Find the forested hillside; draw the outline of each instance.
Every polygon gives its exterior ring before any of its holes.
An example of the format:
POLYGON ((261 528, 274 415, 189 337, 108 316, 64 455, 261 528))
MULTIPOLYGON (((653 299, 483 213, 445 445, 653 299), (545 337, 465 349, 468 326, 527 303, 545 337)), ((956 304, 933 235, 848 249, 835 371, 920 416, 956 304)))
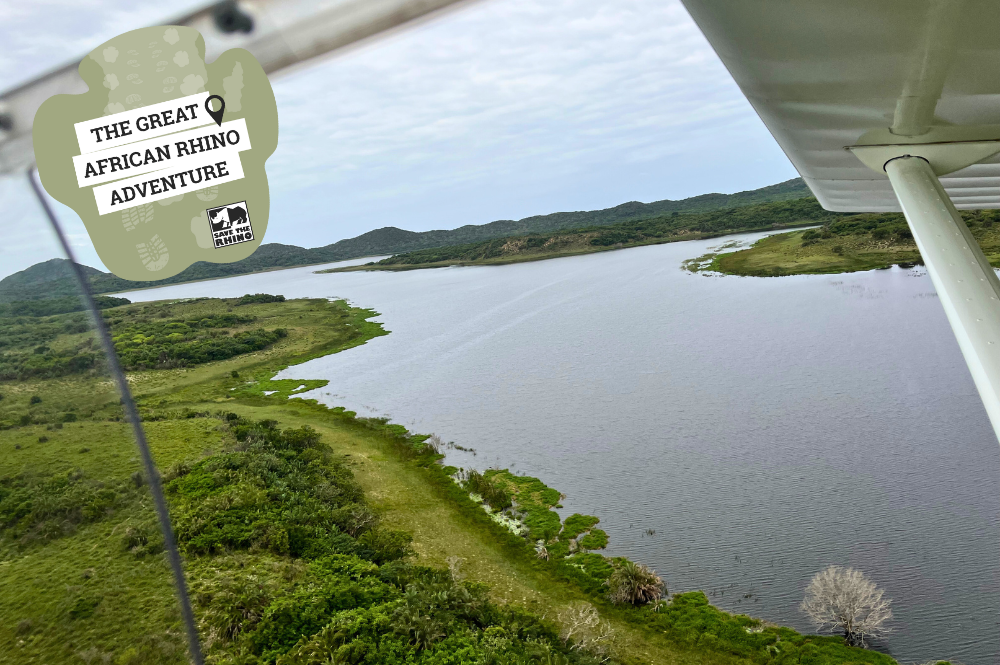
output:
MULTIPOLYGON (((237 275, 288 267, 319 264, 370 256, 397 254, 425 249, 474 243, 508 236, 551 232, 563 229, 611 225, 653 218, 665 215, 717 211, 766 202, 785 201, 811 196, 802 179, 794 179, 756 190, 729 194, 707 194, 677 201, 665 200, 651 203, 629 202, 604 210, 554 213, 515 220, 501 220, 482 225, 466 225, 456 229, 413 232, 389 226, 322 247, 310 248, 274 243, 262 244, 252 256, 240 261, 222 264, 198 262, 171 278, 149 282, 127 281, 90 267, 84 267, 95 293, 108 293, 237 275)), ((52 259, 0 280, 0 303, 6 303, 73 296, 77 293, 68 267, 64 259, 52 259)))
POLYGON ((609 225, 570 229, 548 233, 538 233, 500 238, 483 242, 402 253, 370 264, 336 270, 407 269, 448 265, 492 264, 544 259, 632 246, 696 239, 729 233, 792 227, 828 222, 840 218, 844 214, 825 211, 814 198, 802 198, 797 200, 755 204, 735 208, 696 213, 671 213, 609 225))

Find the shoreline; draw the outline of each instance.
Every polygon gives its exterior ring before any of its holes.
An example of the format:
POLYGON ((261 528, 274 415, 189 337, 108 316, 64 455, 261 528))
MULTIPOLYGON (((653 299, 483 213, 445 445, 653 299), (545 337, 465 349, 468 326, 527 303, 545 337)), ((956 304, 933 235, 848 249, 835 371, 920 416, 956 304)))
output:
MULTIPOLYGON (((514 510, 493 510, 481 496, 470 494, 457 477, 457 473, 465 470, 447 464, 447 453, 440 453, 428 464, 421 464, 434 484, 443 486, 443 496, 462 510, 470 508, 482 518, 476 521, 501 540, 513 541, 513 554, 535 567, 539 564, 531 550, 531 521, 539 522, 539 513, 551 513, 560 529, 567 530, 575 517, 593 520, 579 532, 579 540, 595 531, 604 536, 603 544, 591 550, 580 548, 577 554, 554 559, 556 575, 579 588, 594 601, 600 602, 604 595, 599 578, 590 578, 590 570, 602 568, 592 558, 586 563, 571 561, 579 557, 602 557, 610 573, 610 564, 615 561, 632 560, 624 556, 607 556, 595 550, 605 550, 608 544, 607 536, 602 530, 595 528, 600 522, 600 517, 575 514, 562 518, 552 508, 563 508, 555 498, 547 505, 540 505, 536 499, 529 504, 521 504, 515 494, 514 510), (508 519, 496 518, 507 513, 516 519, 516 527, 508 519)), ((393 438, 400 442, 415 441, 423 442, 437 436, 411 433, 405 426, 392 423, 389 417, 361 417, 342 406, 328 406, 314 398, 296 397, 295 392, 304 392, 329 385, 327 379, 271 379, 269 389, 278 381, 299 386, 306 383, 310 387, 290 393, 274 392, 275 399, 284 399, 286 404, 300 403, 316 410, 386 432, 393 438)), ((699 596, 717 613, 735 620, 745 619, 753 623, 753 633, 775 630, 781 632, 781 637, 816 638, 825 640, 840 641, 838 636, 803 635, 792 629, 775 624, 768 620, 719 608, 713 604, 708 592, 702 589, 693 589, 670 594, 669 598, 700 603, 699 596)), ((502 477, 509 483, 521 483, 533 487, 535 493, 552 492, 561 500, 566 498, 561 492, 546 485, 542 479, 531 476, 517 476, 508 469, 487 469, 482 472, 484 476, 502 477)), ((860 659, 851 663, 898 663, 884 652, 866 649, 864 653, 876 656, 875 660, 860 659)), ((564 539, 557 537, 553 539, 557 548, 565 543, 564 539)), ((553 553, 552 542, 547 542, 550 557, 553 553)), ((941 665, 949 665, 947 660, 933 660, 941 665)), ((304 359, 285 368, 300 364, 309 359, 304 359)), ((459 450, 475 452, 473 448, 463 449, 459 450)), ((605 610, 606 604, 598 606, 605 610)))
MULTIPOLYGON (((812 227, 816 225, 815 221, 789 225, 773 225, 714 233, 693 233, 680 236, 616 244, 612 246, 594 245, 557 252, 512 254, 508 256, 483 259, 453 259, 434 262, 407 264, 387 264, 373 263, 315 271, 316 274, 371 271, 398 272, 413 270, 453 267, 497 266, 548 260, 642 247, 690 241, 722 238, 737 235, 775 231, 787 231, 812 227)), ((515 241, 523 236, 502 239, 510 241, 515 241)))
MULTIPOLYGON (((172 461, 164 446, 180 447, 180 454, 201 454, 201 431, 179 431, 177 427, 200 428, 210 412, 221 409, 256 419, 274 419, 284 427, 311 426, 347 460, 385 512, 391 526, 413 532, 420 563, 440 565, 455 556, 466 562, 470 579, 490 585, 496 599, 552 617, 570 604, 584 602, 593 606, 618 632, 623 663, 659 661, 729 665, 744 662, 771 662, 776 644, 784 654, 824 653, 826 662, 889 665, 895 661, 883 653, 846 648, 838 637, 808 635, 714 607, 702 590, 674 594, 669 603, 652 607, 615 606, 607 600, 601 577, 611 564, 595 550, 576 557, 551 556, 561 542, 569 550, 569 538, 559 538, 574 516, 562 519, 550 509, 559 502, 559 494, 539 479, 508 474, 501 479, 536 497, 533 522, 542 528, 559 526, 550 541, 550 560, 539 560, 533 543, 495 521, 455 478, 455 468, 444 465, 439 451, 429 452, 424 444, 432 437, 413 433, 385 418, 358 418, 355 413, 296 395, 329 384, 325 379, 273 378, 282 370, 365 343, 388 333, 373 310, 315 298, 247 306, 246 313, 277 318, 267 323, 296 329, 295 335, 277 347, 180 370, 146 370, 129 373, 162 469, 172 461), (343 313, 353 330, 347 337, 337 337, 331 327, 343 313), (183 453, 187 435, 195 441, 190 453, 183 453)), ((84 431, 104 437, 114 402, 96 402, 89 416, 83 408, 72 426, 75 446, 85 442, 84 431)), ((167 300, 124 305, 154 315, 159 311, 183 315, 192 308, 213 306, 211 302, 170 304, 167 300)), ((11 430, 27 451, 41 445, 44 421, 11 430)), ((34 382, 45 397, 41 407, 60 402, 52 380, 34 382)), ((600 545, 596 518, 572 535, 600 545)), ((57 445, 67 434, 48 433, 57 445)), ((9 408, 11 399, 5 399, 0 407, 9 408)))

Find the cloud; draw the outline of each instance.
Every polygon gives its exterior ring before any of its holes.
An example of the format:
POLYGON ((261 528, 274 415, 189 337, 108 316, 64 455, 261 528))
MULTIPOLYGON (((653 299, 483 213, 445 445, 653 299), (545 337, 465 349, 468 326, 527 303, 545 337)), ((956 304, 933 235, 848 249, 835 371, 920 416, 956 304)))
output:
POLYGON ((0 53, 0 90, 4 90, 26 79, 67 63, 88 53, 97 46, 123 32, 164 21, 204 4, 203 0, 178 0, 167 5, 155 0, 117 0, 113 2, 102 2, 98 0, 34 0, 28 3, 17 0, 0 0, 0 44, 4 45, 0 53))
MULTIPOLYGON (((758 187, 796 176, 793 170, 678 0, 485 0, 271 80, 278 102, 281 141, 267 165, 272 202, 267 241, 316 246, 390 224, 419 231, 557 211, 606 207, 630 200, 647 201, 758 187)), ((86 53, 115 34, 165 19, 153 2, 99 4, 94 1, 25 3, 0 0, 0 15, 7 17, 0 28, 0 88, 86 53)), ((178 13, 197 3, 171 9, 178 13)))
POLYGON ((333 209, 324 235, 332 240, 387 223, 417 230, 569 209, 610 206, 631 199, 650 200, 761 186, 795 175, 679 1, 624 0, 614 3, 592 0, 480 2, 463 11, 273 82, 279 102, 280 144, 267 169, 276 198, 275 227, 286 241, 287 210, 333 209), (763 142, 771 169, 753 168, 739 178, 706 179, 708 161, 757 162, 763 142), (620 173, 659 172, 623 183, 620 173), (728 143, 732 154, 722 155, 718 143, 728 143))

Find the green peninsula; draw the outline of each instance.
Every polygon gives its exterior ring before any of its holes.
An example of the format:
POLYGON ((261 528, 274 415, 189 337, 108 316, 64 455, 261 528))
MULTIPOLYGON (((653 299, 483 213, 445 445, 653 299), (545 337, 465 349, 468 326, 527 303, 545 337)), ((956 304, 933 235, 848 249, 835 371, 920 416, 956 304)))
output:
MULTIPOLYGON (((799 274, 829 274, 889 268, 893 265, 907 266, 922 263, 921 257, 904 218, 901 214, 871 214, 844 217, 825 223, 822 227, 768 236, 758 241, 751 248, 725 253, 709 254, 686 263, 691 271, 710 271, 734 275, 766 277, 799 274)), ((993 267, 1000 267, 1000 212, 994 210, 962 211, 962 216, 993 267)))

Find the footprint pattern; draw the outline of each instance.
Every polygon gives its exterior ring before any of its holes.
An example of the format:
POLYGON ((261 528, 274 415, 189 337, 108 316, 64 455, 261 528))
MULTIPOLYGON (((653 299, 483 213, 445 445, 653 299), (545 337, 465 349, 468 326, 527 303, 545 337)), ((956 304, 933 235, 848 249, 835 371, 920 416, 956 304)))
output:
POLYGON ((213 186, 196 191, 197 198, 205 202, 209 202, 215 200, 218 196, 219 186, 213 186))
POLYGON ((132 230, 140 224, 151 222, 154 216, 154 208, 152 204, 143 205, 122 211, 122 220, 124 228, 128 231, 132 230))
POLYGON ((200 37, 197 31, 191 28, 169 28, 160 33, 156 41, 149 41, 149 33, 139 34, 127 33, 118 37, 104 49, 92 53, 90 57, 101 66, 104 74, 103 84, 108 94, 108 108, 118 112, 141 107, 202 91, 208 79, 205 63, 198 57, 190 56, 198 53, 197 42, 200 37))
POLYGON ((169 260, 169 255, 165 244, 157 233, 147 243, 138 243, 136 246, 140 260, 147 270, 155 272, 160 270, 166 266, 169 260))

